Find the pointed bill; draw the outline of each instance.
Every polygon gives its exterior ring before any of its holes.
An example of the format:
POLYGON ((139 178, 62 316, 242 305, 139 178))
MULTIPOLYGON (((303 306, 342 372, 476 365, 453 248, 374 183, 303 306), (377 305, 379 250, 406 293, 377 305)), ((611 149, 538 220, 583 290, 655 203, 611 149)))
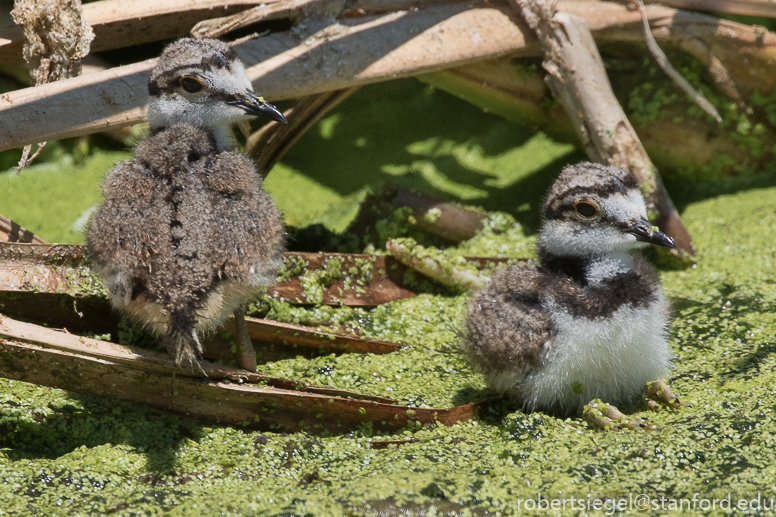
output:
POLYGON ((255 94, 253 91, 246 89, 243 95, 233 100, 228 102, 228 104, 241 108, 248 114, 283 123, 287 123, 285 116, 274 106, 255 94))
POLYGON ((672 249, 676 249, 676 246, 673 239, 664 233, 660 231, 660 229, 645 219, 641 219, 635 224, 621 231, 623 231, 635 235, 637 240, 672 249))

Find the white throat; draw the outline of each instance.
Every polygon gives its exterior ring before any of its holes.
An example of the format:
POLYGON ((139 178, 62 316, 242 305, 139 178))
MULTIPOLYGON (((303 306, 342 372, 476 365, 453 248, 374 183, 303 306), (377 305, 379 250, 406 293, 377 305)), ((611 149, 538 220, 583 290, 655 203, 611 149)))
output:
POLYGON ((180 97, 170 96, 169 97, 153 98, 150 104, 148 114, 149 125, 152 131, 178 124, 187 124, 207 130, 214 136, 218 150, 227 150, 235 147, 235 141, 231 126, 239 119, 246 118, 244 114, 233 115, 232 108, 228 107, 224 110, 221 106, 209 104, 197 104, 186 101, 180 97))
POLYGON ((209 129, 215 138, 217 149, 220 151, 230 150, 236 147, 236 141, 231 126, 232 125, 226 125, 216 126, 209 129))

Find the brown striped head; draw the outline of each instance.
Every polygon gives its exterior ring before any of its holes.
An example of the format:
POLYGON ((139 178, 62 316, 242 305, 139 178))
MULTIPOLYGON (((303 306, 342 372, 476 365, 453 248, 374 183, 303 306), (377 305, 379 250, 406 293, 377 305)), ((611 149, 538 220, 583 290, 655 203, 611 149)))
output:
POLYGON ((244 68, 235 51, 226 43, 212 39, 185 38, 176 41, 165 48, 150 76, 148 87, 151 103, 149 109, 149 124, 153 130, 181 123, 213 130, 225 127, 248 116, 259 116, 273 120, 285 122, 283 115, 274 107, 255 94, 244 68))
POLYGON ((645 204, 635 179, 621 168, 587 162, 565 167, 550 189, 543 206, 544 223, 541 234, 541 246, 548 252, 557 256, 573 256, 584 257, 633 248, 640 242, 647 242, 661 246, 673 248, 674 242, 648 221, 645 204))

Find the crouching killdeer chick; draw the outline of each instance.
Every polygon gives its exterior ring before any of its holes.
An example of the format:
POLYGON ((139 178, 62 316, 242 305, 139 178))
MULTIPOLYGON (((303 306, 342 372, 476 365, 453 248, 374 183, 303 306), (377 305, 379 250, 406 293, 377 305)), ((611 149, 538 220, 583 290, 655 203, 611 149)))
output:
MULTIPOLYGON (((587 163, 566 167, 551 187, 543 206, 543 222, 538 249, 540 267, 513 267, 495 276, 490 284, 471 300, 465 322, 463 348, 475 369, 483 373, 489 386, 521 403, 528 412, 540 409, 562 414, 583 414, 587 418, 600 426, 640 427, 643 421, 624 417, 613 404, 630 402, 639 393, 676 407, 680 403, 663 381, 652 382, 667 376, 672 359, 667 340, 669 307, 656 272, 643 258, 630 254, 645 242, 674 249, 674 241, 646 220, 646 207, 635 180, 620 168, 587 163)), ((652 410, 659 407, 651 401, 652 410)))
POLYGON ((105 201, 93 217, 87 233, 87 250, 110 295, 113 306, 163 336, 162 341, 178 365, 194 365, 203 352, 199 336, 219 326, 231 313, 236 319, 239 366, 255 371, 256 362, 245 325, 242 306, 260 288, 273 284, 283 259, 285 235, 279 212, 271 198, 261 189, 261 180, 248 157, 233 149, 231 125, 252 115, 286 123, 282 113, 256 95, 234 50, 221 41, 206 39, 182 39, 166 47, 150 77, 148 88, 151 100, 148 114, 151 136, 139 144, 133 159, 119 163, 111 169, 103 185, 105 201))

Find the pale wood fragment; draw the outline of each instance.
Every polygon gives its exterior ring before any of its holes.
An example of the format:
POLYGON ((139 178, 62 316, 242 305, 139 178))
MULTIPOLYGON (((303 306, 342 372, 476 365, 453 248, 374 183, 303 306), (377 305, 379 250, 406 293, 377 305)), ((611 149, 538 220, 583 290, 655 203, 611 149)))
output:
POLYGON ((482 287, 490 281, 489 277, 481 273, 474 265, 463 260, 459 261, 438 250, 429 250, 418 245, 411 239, 390 239, 386 244, 386 250, 392 254, 397 260, 436 281, 444 285, 459 291, 476 290, 482 287))

